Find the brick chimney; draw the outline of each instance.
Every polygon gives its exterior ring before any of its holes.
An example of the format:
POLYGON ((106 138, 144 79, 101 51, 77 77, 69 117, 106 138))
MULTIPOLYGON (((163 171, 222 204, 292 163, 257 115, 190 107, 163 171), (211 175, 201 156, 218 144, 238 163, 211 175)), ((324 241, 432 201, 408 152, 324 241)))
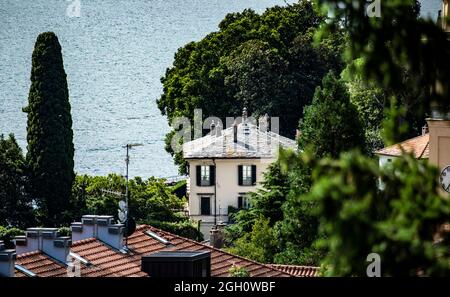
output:
POLYGON ((3 241, 0 241, 0 277, 14 277, 15 267, 16 251, 12 249, 6 249, 6 248, 3 241))

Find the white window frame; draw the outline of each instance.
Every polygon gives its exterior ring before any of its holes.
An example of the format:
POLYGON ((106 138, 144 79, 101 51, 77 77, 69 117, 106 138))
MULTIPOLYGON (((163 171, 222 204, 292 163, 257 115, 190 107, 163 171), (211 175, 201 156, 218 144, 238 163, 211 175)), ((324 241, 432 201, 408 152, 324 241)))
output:
POLYGON ((200 171, 201 175, 200 180, 201 186, 210 186, 211 184, 211 166, 207 165, 201 165, 201 167, 200 171))
POLYGON ((242 185, 245 186, 252 186, 253 184, 252 169, 252 165, 242 165, 242 185))

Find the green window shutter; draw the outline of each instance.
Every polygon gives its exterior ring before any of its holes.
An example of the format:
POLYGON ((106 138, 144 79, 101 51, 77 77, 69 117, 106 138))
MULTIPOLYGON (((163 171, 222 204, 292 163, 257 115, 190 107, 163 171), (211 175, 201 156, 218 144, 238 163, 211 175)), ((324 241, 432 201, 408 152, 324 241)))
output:
POLYGON ((196 176, 197 186, 201 186, 201 167, 202 166, 198 165, 196 167, 196 176))
POLYGON ((215 185, 216 181, 216 166, 210 166, 210 185, 215 185))
POLYGON ((242 165, 238 165, 238 185, 242 186, 243 184, 243 167, 242 165))
POLYGON ((251 169, 252 173, 252 185, 256 185, 256 165, 252 165, 251 169))

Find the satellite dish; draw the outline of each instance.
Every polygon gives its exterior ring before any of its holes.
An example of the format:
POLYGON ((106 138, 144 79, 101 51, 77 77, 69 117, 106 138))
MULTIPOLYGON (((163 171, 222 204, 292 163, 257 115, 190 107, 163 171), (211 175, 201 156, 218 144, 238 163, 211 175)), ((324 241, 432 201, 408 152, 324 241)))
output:
POLYGON ((118 213, 118 217, 120 222, 122 223, 126 222, 127 216, 126 212, 119 210, 118 213))
POLYGON ((136 229, 136 223, 134 219, 130 217, 129 217, 124 224, 125 224, 125 237, 128 237, 134 233, 136 229))
POLYGON ((122 210, 126 210, 126 202, 122 200, 120 201, 119 202, 119 208, 122 210))

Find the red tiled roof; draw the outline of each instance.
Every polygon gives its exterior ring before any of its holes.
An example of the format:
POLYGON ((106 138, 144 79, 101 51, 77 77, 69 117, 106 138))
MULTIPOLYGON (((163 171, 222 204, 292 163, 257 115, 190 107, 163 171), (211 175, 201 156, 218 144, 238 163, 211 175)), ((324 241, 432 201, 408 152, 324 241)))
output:
MULTIPOLYGON (((16 263, 22 266, 31 271, 37 275, 44 277, 60 277, 66 275, 66 267, 62 264, 58 263, 41 252, 36 250, 35 252, 28 253, 17 256, 16 263)), ((16 270, 16 276, 26 276, 26 275, 16 270)))
MULTIPOLYGON (((198 242, 172 234, 150 226, 144 225, 140 225, 136 230, 128 239, 128 247, 130 252, 125 254, 106 245, 97 239, 91 238, 75 242, 71 245, 71 252, 75 253, 88 261, 93 265, 86 266, 82 264, 81 269, 81 276, 90 277, 105 277, 114 276, 139 277, 148 276, 146 273, 141 271, 141 256, 164 250, 200 251, 205 250, 211 252, 211 276, 216 277, 220 276, 225 277, 233 264, 246 268, 252 277, 288 277, 293 275, 279 269, 237 256, 198 242), (150 231, 155 233, 167 240, 172 244, 166 245, 144 233, 146 231, 150 231)), ((37 251, 31 253, 19 255, 17 258, 16 263, 36 274, 37 276, 50 277, 66 276, 66 268, 65 264, 57 262, 41 252, 37 251)), ((24 274, 16 270, 16 276, 25 276, 24 274)))
POLYGON ((429 159, 429 133, 413 138, 391 146, 389 146, 375 152, 375 153, 380 155, 395 156, 399 156, 405 153, 412 153, 415 158, 420 159, 429 159))
POLYGON ((297 277, 318 277, 319 275, 320 267, 302 266, 288 265, 274 264, 270 264, 271 267, 290 274, 297 277))

